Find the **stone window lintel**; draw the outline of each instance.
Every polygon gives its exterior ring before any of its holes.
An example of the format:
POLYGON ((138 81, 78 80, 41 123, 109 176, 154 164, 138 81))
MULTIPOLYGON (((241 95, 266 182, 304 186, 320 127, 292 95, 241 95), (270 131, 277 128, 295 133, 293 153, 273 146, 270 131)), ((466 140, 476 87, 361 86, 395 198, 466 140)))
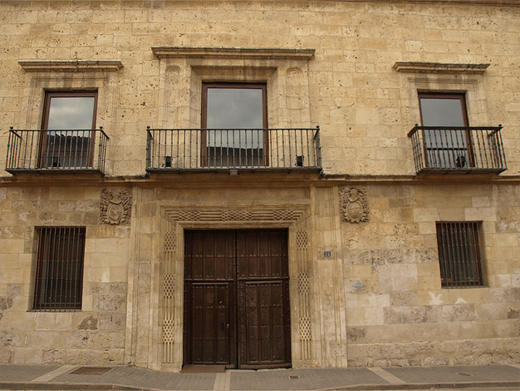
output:
POLYGON ((309 60, 315 56, 315 49, 290 49, 268 48, 220 48, 198 47, 152 47, 153 54, 159 58, 198 58, 209 59, 213 58, 232 59, 281 59, 304 60, 309 60))
POLYGON ((421 62, 396 62, 393 67, 397 72, 414 73, 433 73, 456 74, 481 74, 485 72, 490 65, 490 64, 443 63, 421 62))
POLYGON ((121 60, 20 60, 18 62, 23 69, 27 72, 92 72, 102 71, 115 72, 119 71, 123 66, 121 60))

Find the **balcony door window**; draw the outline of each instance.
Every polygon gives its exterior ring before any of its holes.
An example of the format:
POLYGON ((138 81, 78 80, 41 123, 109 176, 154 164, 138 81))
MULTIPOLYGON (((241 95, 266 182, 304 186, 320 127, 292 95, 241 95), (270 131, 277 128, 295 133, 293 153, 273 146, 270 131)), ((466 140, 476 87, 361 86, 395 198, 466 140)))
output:
POLYGON ((468 127, 468 121, 464 94, 442 94, 420 93, 419 97, 422 125, 426 127, 433 127, 430 129, 424 129, 424 136, 426 153, 428 166, 431 168, 462 168, 471 166, 471 149, 469 133, 464 127, 468 127))
POLYGON ((203 146, 204 165, 210 167, 251 167, 267 165, 266 156, 266 135, 265 131, 267 127, 266 90, 266 84, 209 83, 205 83, 203 87, 202 118, 202 126, 205 130, 203 134, 203 146))
POLYGON ((45 168, 66 169, 76 169, 87 168, 92 165, 92 159, 94 143, 93 137, 94 133, 97 101, 97 92, 47 92, 45 102, 43 125, 44 132, 41 140, 40 157, 40 166, 45 168))

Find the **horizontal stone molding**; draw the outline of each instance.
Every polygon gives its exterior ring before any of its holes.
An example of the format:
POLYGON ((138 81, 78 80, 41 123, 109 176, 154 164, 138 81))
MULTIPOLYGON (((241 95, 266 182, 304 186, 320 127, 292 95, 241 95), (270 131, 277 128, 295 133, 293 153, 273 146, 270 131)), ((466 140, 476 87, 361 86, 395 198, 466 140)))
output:
POLYGON ((23 69, 27 72, 95 72, 99 71, 116 72, 120 70, 123 66, 121 61, 117 60, 39 60, 20 60, 18 62, 23 69))
POLYGON ((394 64, 394 68, 397 72, 410 73, 433 73, 456 74, 481 74, 485 72, 490 65, 491 64, 486 64, 442 63, 420 62, 397 62, 394 64))
POLYGON ((476 5, 499 6, 510 6, 519 7, 520 3, 516 0, 340 0, 346 2, 355 2, 378 3, 382 3, 423 4, 450 5, 476 5))
POLYGON ((281 59, 308 60, 314 57, 315 53, 315 49, 290 49, 268 48, 230 48, 190 47, 152 47, 153 54, 159 58, 197 58, 210 59, 214 58, 229 59, 281 59))

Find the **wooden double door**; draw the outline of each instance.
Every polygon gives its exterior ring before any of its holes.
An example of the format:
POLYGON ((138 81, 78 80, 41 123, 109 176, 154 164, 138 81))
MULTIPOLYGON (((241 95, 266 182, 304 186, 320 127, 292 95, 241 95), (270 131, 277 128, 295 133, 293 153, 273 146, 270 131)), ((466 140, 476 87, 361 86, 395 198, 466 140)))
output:
POLYGON ((218 364, 233 368, 271 368, 291 366, 290 316, 287 230, 220 230, 216 231, 185 231, 184 338, 184 364, 205 365, 218 364))

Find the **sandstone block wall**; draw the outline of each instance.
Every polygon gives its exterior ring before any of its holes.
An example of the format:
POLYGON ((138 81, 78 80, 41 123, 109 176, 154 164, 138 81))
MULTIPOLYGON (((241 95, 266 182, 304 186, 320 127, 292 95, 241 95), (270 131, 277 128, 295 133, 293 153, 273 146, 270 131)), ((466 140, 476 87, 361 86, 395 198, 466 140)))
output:
POLYGON ((1 361, 7 363, 58 364, 70 362, 98 365, 104 363, 124 363, 126 313, 127 273, 130 230, 128 226, 98 225, 100 212, 100 189, 94 187, 78 188, 58 186, 26 186, 21 187, 1 187, 0 192, 1 204, 0 227, 0 256, 2 260, 0 283, 1 361), (34 266, 36 252, 35 226, 86 226, 86 245, 84 266, 82 310, 78 312, 48 312, 32 311, 34 266))
POLYGON ((466 365, 517 362, 519 337, 520 261, 517 254, 518 236, 516 225, 520 206, 516 197, 519 187, 507 185, 468 184, 368 186, 367 191, 371 207, 370 222, 342 226, 342 239, 349 364, 356 366, 449 365, 466 365), (459 221, 482 221, 482 252, 485 287, 441 289, 435 222, 440 220, 459 221), (359 281, 365 286, 357 290, 355 284, 359 281))
MULTIPOLYGON (((190 64, 174 62, 179 67, 171 77, 166 76, 151 48, 163 46, 245 48, 309 48, 317 51, 309 63, 308 88, 295 87, 282 92, 289 100, 276 104, 280 91, 269 85, 269 126, 321 126, 324 169, 331 174, 368 175, 405 175, 414 173, 411 145, 407 133, 420 119, 416 90, 467 92, 469 121, 471 126, 504 126, 503 135, 509 170, 503 175, 517 175, 520 171, 519 141, 520 111, 518 104, 520 48, 517 7, 455 5, 446 3, 426 4, 333 1, 329 2, 238 2, 172 1, 92 2, 87 6, 70 2, 16 2, 2 3, 1 35, 3 83, 0 87, 1 123, 20 129, 40 128, 43 89, 98 88, 99 98, 97 124, 104 127, 110 138, 107 167, 110 175, 141 175, 145 169, 146 126, 179 128, 200 127, 200 113, 193 109, 193 86, 185 83, 190 64), (68 72, 24 73, 18 60, 120 60, 124 68, 116 72, 68 72), (430 63, 491 64, 484 74, 401 74, 392 68, 397 61, 414 61, 430 63), (311 115, 301 124, 301 109, 308 105, 311 115)), ((0 160, 6 156, 7 132, 0 134, 0 160)), ((237 72, 238 79, 247 81, 247 73, 237 72)))
POLYGON ((41 129, 45 91, 98 90, 96 126, 103 126, 109 137, 105 175, 15 175, 0 170, 0 363, 135 364, 149 368, 178 370, 182 364, 182 261, 181 251, 183 229, 288 227, 290 242, 293 364, 297 367, 323 367, 519 363, 520 326, 520 131, 520 8, 511 2, 469 4, 361 1, 126 1, 0 1, 0 168, 5 168, 9 129, 41 129), (146 127, 200 128, 202 81, 266 82, 269 127, 313 127, 320 125, 323 176, 302 174, 190 175, 146 176, 146 127), (417 91, 465 93, 470 126, 503 126, 502 135, 508 170, 498 175, 416 176, 408 131, 420 120, 417 91), (62 313, 32 312, 35 227, 57 225, 86 226, 86 244, 82 311, 62 313), (485 287, 468 289, 440 289, 435 221, 482 221, 485 287), (132 195, 131 218, 123 224, 100 222, 103 187, 127 189, 132 195), (206 219, 177 223, 168 213, 200 208, 209 211, 261 209, 267 220, 206 219), (262 58, 166 56, 159 58, 152 47, 257 49, 262 58), (367 190, 368 220, 353 224, 341 218, 341 190, 353 187, 367 190), (451 72, 397 72, 395 62, 490 64, 483 73, 451 72), (174 305, 166 308, 161 277, 165 259, 172 257, 175 272, 174 305), (271 58, 268 49, 314 49, 310 58, 271 58), (79 68, 80 61, 100 62, 109 60, 122 64, 122 68, 79 68), (19 61, 47 61, 36 71, 22 67, 19 61), (67 61, 73 70, 56 67, 56 61, 67 61), (171 329, 165 338, 165 312, 171 329), (264 211, 283 210, 276 218, 264 211))

